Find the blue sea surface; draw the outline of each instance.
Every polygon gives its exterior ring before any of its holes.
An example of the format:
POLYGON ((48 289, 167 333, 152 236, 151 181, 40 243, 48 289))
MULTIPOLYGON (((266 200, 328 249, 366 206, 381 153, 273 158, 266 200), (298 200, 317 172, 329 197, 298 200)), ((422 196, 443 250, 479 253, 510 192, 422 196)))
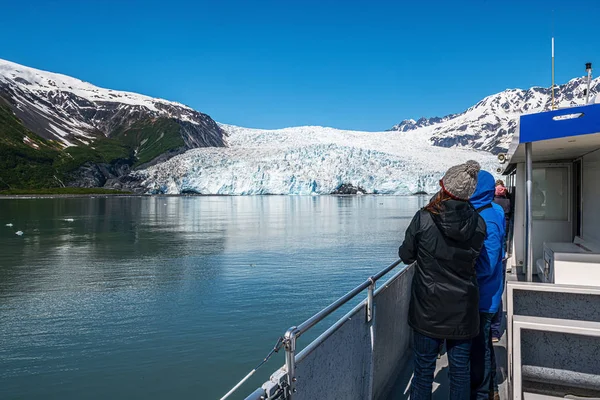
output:
MULTIPOLYGON (((261 196, 253 197, 104 197, 0 200, 0 399, 218 399, 262 360, 286 329, 298 324, 397 259, 397 250, 414 212, 424 203, 424 197, 362 196, 261 196)), ((284 363, 281 351, 248 382, 234 399, 244 398, 284 363)), ((301 348, 349 309, 349 305, 299 339, 301 348)))

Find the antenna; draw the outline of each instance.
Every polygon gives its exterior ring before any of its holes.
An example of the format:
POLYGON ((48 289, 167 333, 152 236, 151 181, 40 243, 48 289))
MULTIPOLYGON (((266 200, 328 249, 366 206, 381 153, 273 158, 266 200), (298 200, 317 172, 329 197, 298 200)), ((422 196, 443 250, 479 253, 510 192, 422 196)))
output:
POLYGON ((553 111, 555 108, 555 92, 554 94, 555 86, 555 71, 554 38, 554 10, 552 10, 552 49, 551 58, 552 64, 551 68, 552 72, 552 82, 551 91, 552 95, 551 108, 553 111))
POLYGON ((586 99, 585 104, 588 104, 589 100, 590 86, 592 78, 592 63, 588 63, 590 62, 586 63, 587 80, 586 99))
POLYGON ((551 55, 552 63, 552 88, 551 86, 552 98, 551 109, 554 110, 555 108, 555 96, 554 92, 555 86, 555 74, 554 47, 554 37, 552 37, 552 57, 551 55))

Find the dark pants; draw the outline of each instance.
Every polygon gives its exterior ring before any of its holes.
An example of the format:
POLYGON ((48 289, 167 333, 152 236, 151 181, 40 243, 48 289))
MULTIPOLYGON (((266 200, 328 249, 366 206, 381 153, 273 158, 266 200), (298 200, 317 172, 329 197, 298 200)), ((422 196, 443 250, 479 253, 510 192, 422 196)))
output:
MULTIPOLYGON (((492 337, 500 338, 502 335, 502 328, 503 310, 503 306, 502 299, 500 299, 500 303, 499 308, 497 312, 494 316, 491 322, 492 337)), ((506 281, 506 265, 507 261, 505 259, 503 262, 503 288, 506 281)))
POLYGON ((489 400, 490 391, 494 389, 495 367, 496 363, 491 334, 491 321, 495 314, 489 313, 480 313, 480 330, 479 335, 472 341, 471 362, 471 400, 489 400))
POLYGON ((491 327, 492 337, 495 338, 500 338, 502 335, 502 330, 501 325, 502 327, 503 307, 502 301, 501 299, 499 309, 493 317, 491 321, 491 327))
MULTIPOLYGON (((502 327, 501 329, 503 314, 502 303, 501 301, 500 306, 498 311, 494 316, 491 322, 491 333, 493 339, 495 337, 499 339, 502 335, 502 327)), ((495 358, 495 354, 493 350, 493 343, 492 346, 492 392, 498 392, 498 384, 497 379, 495 358)))
MULTIPOLYGON (((414 375, 412 380, 410 396, 411 400, 430 400, 432 396, 432 388, 437 357, 440 347, 444 340, 431 338, 414 331, 414 343, 413 347, 414 355, 414 375)), ((450 400, 465 400, 469 398, 470 386, 470 358, 471 340, 446 340, 446 344, 449 366, 450 394, 450 400)))

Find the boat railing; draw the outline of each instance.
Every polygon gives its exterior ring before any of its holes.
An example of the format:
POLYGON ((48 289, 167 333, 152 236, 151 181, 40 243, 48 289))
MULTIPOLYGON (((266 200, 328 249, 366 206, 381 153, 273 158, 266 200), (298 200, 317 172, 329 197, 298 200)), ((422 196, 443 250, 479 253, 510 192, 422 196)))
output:
POLYGON ((375 388, 375 376, 376 329, 382 331, 384 339, 396 338, 400 345, 396 346, 390 343, 381 343, 379 347, 381 355, 377 360, 380 365, 378 384, 389 383, 400 358, 403 358, 409 345, 410 332, 406 323, 406 318, 402 319, 402 314, 407 314, 412 276, 412 266, 408 266, 395 274, 380 288, 376 287, 378 281, 403 263, 398 260, 377 273, 299 325, 290 327, 281 338, 285 352, 285 365, 271 376, 270 380, 246 398, 246 400, 324 398, 328 397, 322 393, 316 394, 319 385, 315 377, 323 374, 324 378, 330 381, 343 374, 347 375, 348 382, 353 379, 365 380, 344 385, 345 390, 355 391, 351 394, 343 394, 338 391, 335 398, 372 398, 382 388, 375 388), (300 337, 320 322, 367 290, 367 297, 297 354, 297 342, 300 337), (402 324, 391 322, 388 327, 375 325, 376 314, 380 311, 384 314, 383 318, 395 320, 394 315, 402 324), (382 354, 391 348, 389 360, 382 354), (331 367, 326 373, 322 360, 331 367), (300 374, 298 370, 300 364, 303 368, 300 374), (349 363, 345 365, 336 365, 341 362, 349 363), (308 360, 317 357, 320 361, 308 360), (353 322, 356 326, 346 327, 353 322), (311 362, 311 369, 305 366, 311 362), (402 339, 397 337, 399 332, 402 339))
MULTIPOLYGON (((324 309, 308 319, 298 326, 289 328, 284 335, 284 346, 286 353, 286 366, 288 373, 288 383, 290 392, 295 394, 295 363, 296 341, 301 335, 305 333, 328 316, 353 299, 367 288, 368 292, 366 303, 366 322, 371 322, 373 317, 373 298, 376 282, 382 277, 401 264, 401 260, 398 260, 381 271, 370 277, 364 282, 356 287, 324 309)), ((327 338, 325 337, 320 337, 311 343, 311 348, 315 348, 327 338)))

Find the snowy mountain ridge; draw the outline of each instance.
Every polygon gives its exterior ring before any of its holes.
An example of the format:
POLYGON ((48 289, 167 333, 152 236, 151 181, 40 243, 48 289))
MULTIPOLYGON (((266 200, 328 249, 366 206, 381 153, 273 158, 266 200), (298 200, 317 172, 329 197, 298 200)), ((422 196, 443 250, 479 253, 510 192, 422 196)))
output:
MULTIPOLYGON (((44 175, 44 185, 66 182, 72 186, 121 188, 149 193, 186 193, 239 195, 256 194, 330 194, 341 188, 359 188, 367 193, 406 194, 437 191, 439 179, 450 166, 472 159, 479 161, 484 169, 494 172, 497 167, 495 153, 505 151, 516 128, 519 114, 549 109, 550 88, 511 89, 485 98, 463 112, 442 117, 406 120, 385 132, 362 132, 315 126, 296 127, 274 130, 251 129, 217 123, 208 116, 179 103, 127 92, 104 89, 68 76, 42 71, 0 59, 0 117, 7 122, 0 150, 19 163, 22 176, 16 177, 8 170, 0 177, 16 186, 25 182, 32 185, 40 185, 27 178, 32 174, 44 175), (47 158, 37 164, 38 156, 22 157, 42 150, 47 158), (41 173, 48 165, 54 168, 41 173)), ((561 107, 583 104, 585 79, 577 78, 556 88, 556 103, 561 107)), ((592 82, 591 96, 600 92, 600 77, 592 82)))
MULTIPOLYGON (((460 147, 480 149, 496 154, 507 150, 518 123, 518 117, 524 113, 538 112, 551 109, 551 88, 533 87, 527 90, 519 89, 508 89, 502 92, 488 96, 463 112, 442 117, 413 119, 405 120, 390 129, 402 132, 414 131, 424 127, 433 127, 429 141, 436 146, 449 147, 460 147)), ((560 108, 586 104, 584 91, 587 87, 587 78, 575 78, 565 84, 557 86, 555 90, 555 104, 560 108)), ((591 81, 590 90, 590 98, 600 93, 600 77, 591 81)))
MULTIPOLYGON (((507 150, 521 114, 550 109, 550 89, 533 88, 526 90, 512 89, 486 97, 462 113, 439 118, 407 120, 386 132, 369 132, 347 131, 324 127, 309 126, 271 130, 250 129, 227 125, 220 125, 229 135, 229 147, 221 149, 194 149, 163 164, 135 173, 150 193, 249 194, 330 194, 343 185, 359 187, 369 193, 405 195, 420 192, 432 193, 439 189, 438 180, 450 166, 471 159, 479 161, 483 168, 495 174, 498 163, 494 154, 507 150)), ((557 107, 567 107, 584 104, 587 81, 582 78, 576 78, 554 90, 557 107)), ((591 83, 591 97, 600 92, 600 77, 591 83)))
POLYGON ((121 91, 102 88, 81 80, 62 74, 45 71, 23 66, 19 64, 6 60, 0 59, 0 81, 8 82, 13 81, 19 83, 21 87, 27 87, 30 91, 48 92, 67 89, 72 93, 91 102, 98 101, 114 102, 132 105, 144 106, 154 111, 159 111, 154 104, 162 104, 180 107, 188 110, 193 111, 191 108, 180 103, 169 101, 132 92, 121 91))
POLYGON ((22 120, 26 127, 45 139, 56 140, 65 147, 81 145, 89 145, 91 140, 98 137, 110 137, 117 131, 127 129, 137 121, 167 117, 176 120, 182 127, 182 136, 188 148, 203 146, 224 146, 223 133, 210 117, 180 103, 155 98, 135 93, 101 88, 69 76, 35 69, 0 59, 0 97, 8 102, 16 116, 22 120))

